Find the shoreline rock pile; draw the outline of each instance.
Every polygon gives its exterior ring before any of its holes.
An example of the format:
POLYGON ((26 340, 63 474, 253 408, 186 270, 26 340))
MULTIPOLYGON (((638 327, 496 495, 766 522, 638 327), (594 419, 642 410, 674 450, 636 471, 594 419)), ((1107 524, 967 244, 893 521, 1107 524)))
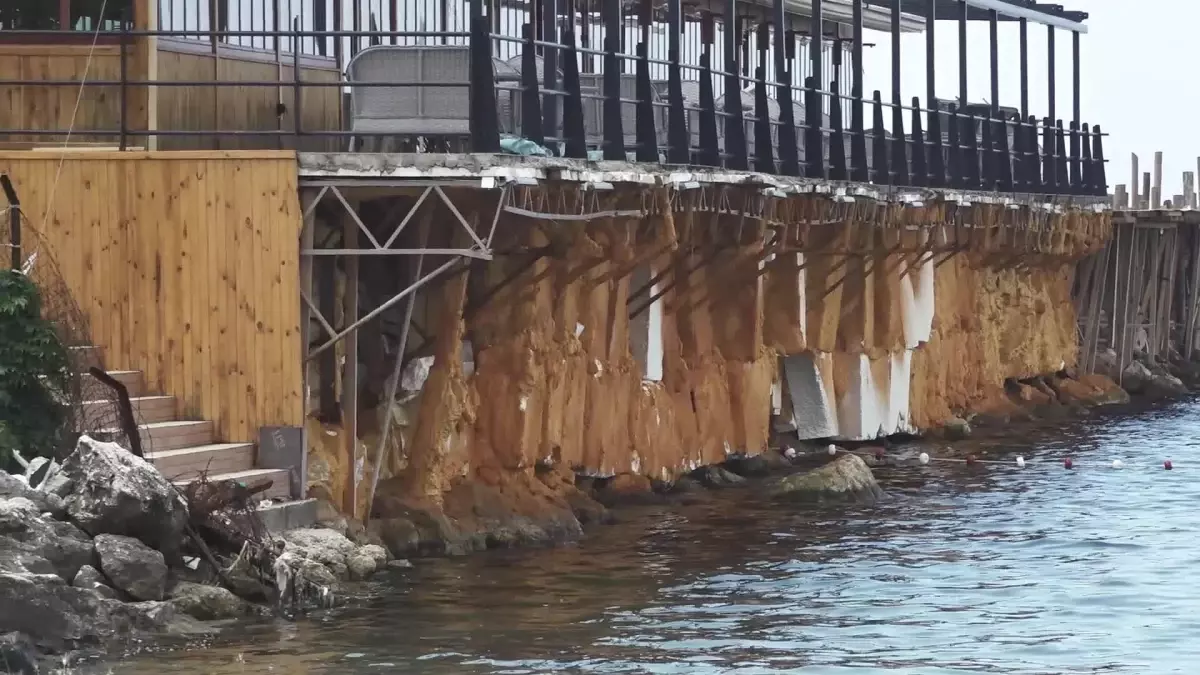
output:
MULTIPOLYGON (((0 671, 29 672, 22 664, 33 654, 58 653, 144 635, 193 635, 212 631, 200 622, 327 605, 342 592, 342 582, 365 579, 388 564, 388 553, 380 546, 358 546, 332 530, 296 530, 277 539, 231 526, 258 517, 236 499, 222 500, 222 508, 201 514, 154 466, 117 445, 84 437, 72 453, 31 487, 29 476, 0 474, 0 671)), ((208 485, 236 495, 240 485, 208 485)))

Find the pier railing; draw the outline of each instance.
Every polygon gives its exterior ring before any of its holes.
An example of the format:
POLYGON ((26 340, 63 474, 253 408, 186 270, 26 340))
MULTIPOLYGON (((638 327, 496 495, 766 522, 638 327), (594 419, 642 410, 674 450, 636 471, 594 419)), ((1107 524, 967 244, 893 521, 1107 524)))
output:
MULTIPOLYGON (((852 40, 836 40, 834 69, 823 65, 824 47, 815 49, 794 30, 781 0, 772 7, 727 2, 723 17, 708 11, 684 18, 681 4, 598 0, 600 48, 588 47, 596 38, 570 2, 563 12, 536 12, 524 4, 517 36, 492 14, 505 5, 470 1, 454 30, 381 30, 372 17, 369 30, 325 30, 297 15, 288 26, 233 30, 219 20, 204 27, 137 29, 138 21, 121 20, 105 44, 117 44, 115 77, 89 73, 70 79, 4 79, 0 86, 78 91, 77 103, 88 104, 95 89, 107 89, 118 103, 107 125, 98 115, 72 114, 69 125, 0 125, 0 143, 16 137, 58 143, 65 138, 107 139, 115 146, 145 145, 145 139, 210 138, 219 147, 241 138, 268 147, 335 150, 392 148, 486 153, 514 150, 513 139, 527 141, 515 151, 583 159, 629 160, 877 184, 1056 195, 1107 195, 1102 129, 1079 120, 1077 49, 1075 121, 1028 115, 1025 32, 1022 18, 1022 103, 1019 110, 988 104, 900 98, 897 49, 893 49, 893 92, 865 94, 861 68, 841 68, 842 42, 852 43, 853 63, 862 64, 862 0, 853 0, 858 23, 852 40), (235 124, 191 122, 180 127, 146 123, 135 92, 191 89, 196 103, 214 89, 243 92, 263 88, 277 92, 272 124, 261 113, 235 124), (212 77, 153 77, 144 69, 138 45, 175 43, 203 44, 213 55, 212 77), (279 78, 221 77, 222 49, 260 40, 279 78), (337 104, 334 123, 313 124, 304 110, 317 98, 337 104), (699 28, 694 58, 684 62, 680 38, 689 24, 699 28), (312 79, 308 63, 327 58, 335 78, 312 79), (355 64, 380 51, 392 61, 358 71, 355 64), (817 80, 811 73, 852 78, 852 83, 817 80), (666 49, 650 33, 664 25, 666 49), (809 63, 797 57, 803 47, 809 63)), ((24 44, 50 41, 57 31, 0 30, 0 35, 24 44)), ((992 10, 992 91, 997 91, 998 54, 992 10)), ((927 60, 931 94, 935 59, 930 38, 927 60)), ((894 2, 893 37, 898 43, 901 13, 894 2)), ((933 2, 927 3, 926 26, 933 21, 933 2)))

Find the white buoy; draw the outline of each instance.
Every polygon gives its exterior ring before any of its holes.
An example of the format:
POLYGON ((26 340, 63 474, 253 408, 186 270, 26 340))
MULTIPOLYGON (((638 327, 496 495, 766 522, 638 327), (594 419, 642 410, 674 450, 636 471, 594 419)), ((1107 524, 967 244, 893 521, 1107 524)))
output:
POLYGON ((828 445, 827 450, 828 454, 832 456, 837 454, 837 446, 836 446, 832 444, 828 445))
POLYGON ((930 457, 926 452, 921 452, 918 458, 919 462, 923 465, 927 465, 930 461, 930 457))
POLYGON ((797 453, 795 449, 791 447, 787 447, 783 454, 786 458, 791 459, 795 458, 797 453))
POLYGON ((1018 456, 1016 459, 1016 464, 1018 468, 1024 468, 1026 463, 1025 464, 1025 460, 1022 456, 1018 456))
POLYGON ((1116 469, 1120 469, 1124 467, 1124 463, 1119 459, 1114 459, 1112 463, 1112 468, 1116 469))

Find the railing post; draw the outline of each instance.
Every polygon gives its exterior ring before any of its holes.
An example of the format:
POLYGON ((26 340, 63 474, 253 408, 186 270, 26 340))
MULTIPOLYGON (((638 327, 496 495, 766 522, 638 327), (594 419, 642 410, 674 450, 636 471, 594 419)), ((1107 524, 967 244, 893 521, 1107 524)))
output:
MULTIPOLYGON (((291 34, 292 42, 293 90, 293 132, 295 149, 300 150, 300 138, 303 134, 302 111, 302 100, 303 86, 299 44, 300 36, 300 25, 298 17, 292 20, 292 30, 291 34)), ((340 38, 337 39, 340 45, 340 38)))
POLYGON ((989 107, 987 116, 983 118, 981 125, 981 163, 980 183, 983 189, 990 191, 996 188, 996 173, 994 169, 995 159, 995 141, 993 133, 993 118, 994 108, 989 107))
MULTIPOLYGON (((822 127, 823 119, 822 95, 818 81, 815 77, 806 77, 805 82, 805 147, 806 175, 810 178, 826 178, 826 168, 823 131, 822 127)), ((819 40, 815 47, 810 42, 810 49, 820 48, 819 40)))
POLYGON ((959 110, 953 107, 948 111, 948 128, 947 133, 949 148, 949 160, 947 185, 959 188, 966 186, 965 173, 965 154, 959 134, 962 124, 959 118, 959 110))
POLYGON ((566 46, 563 77, 566 96, 563 105, 563 132, 566 157, 582 159, 587 158, 586 135, 582 103, 582 96, 577 57, 578 51, 573 27, 570 22, 564 22, 562 29, 562 41, 566 46))
POLYGON ((128 100, 129 96, 128 85, 128 75, 129 13, 128 9, 124 9, 120 16, 120 28, 121 32, 120 39, 119 65, 120 73, 120 106, 119 149, 123 151, 127 149, 128 143, 128 100))
POLYGON ((859 182, 867 182, 869 178, 865 137, 865 122, 863 78, 863 48, 864 44, 863 7, 863 0, 852 0, 852 55, 854 66, 852 85, 851 136, 851 175, 853 180, 859 182))
POLYGON ((683 99, 680 37, 683 29, 680 0, 668 0, 668 29, 669 35, 668 58, 669 63, 668 70, 668 162, 674 164, 690 164, 690 140, 687 117, 683 99))
POLYGON ((542 114, 542 105, 537 74, 537 46, 535 40, 535 29, 532 23, 527 22, 522 25, 521 88, 521 123, 520 136, 539 145, 545 144, 542 114))
MULTIPOLYGON (((830 167, 829 178, 833 180, 847 180, 848 176, 846 161, 846 153, 842 119, 842 99, 835 94, 831 99, 830 118, 831 139, 829 152, 830 156, 830 167)), ((839 91, 838 81, 834 80, 831 84, 831 91, 835 92, 839 91)))
POLYGON ((716 107, 713 83, 713 73, 710 60, 710 48, 707 46, 700 56, 700 77, 699 150, 698 164, 715 167, 720 166, 720 152, 717 132, 716 115, 716 107))
POLYGON ((798 151, 791 83, 792 70, 788 67, 790 61, 794 56, 794 46, 790 33, 786 28, 786 17, 784 0, 774 0, 772 17, 774 28, 773 52, 776 86, 776 97, 780 105, 779 149, 780 173, 789 176, 798 176, 800 172, 798 151))
POLYGON ((6 174, 0 173, 0 188, 3 192, 9 205, 10 231, 11 259, 11 269, 19 271, 23 268, 21 207, 20 202, 10 178, 6 174))
POLYGON ((930 172, 928 184, 933 187, 943 187, 947 185, 946 169, 941 124, 941 115, 937 108, 936 97, 928 101, 932 107, 927 110, 930 143, 929 152, 929 166, 930 172))
MULTIPOLYGON (((767 76, 764 65, 759 65, 755 71, 755 170, 762 173, 774 174, 776 170, 775 166, 771 135, 771 124, 769 110, 769 100, 765 80, 767 76)), ((765 61, 765 50, 760 50, 760 54, 765 61)), ((788 102, 781 102, 782 106, 788 102)), ((760 41, 760 45, 765 43, 760 41)))
POLYGON ((1046 194, 1057 194, 1058 175, 1056 155, 1057 147, 1052 117, 1043 118, 1041 162, 1042 168, 1042 184, 1046 194))
MULTIPOLYGON (((757 36, 757 47, 758 65, 754 72, 755 120, 755 171, 774 174, 776 170, 771 130, 771 121, 769 109, 769 100, 766 81, 767 49, 770 43, 769 24, 765 20, 758 25, 757 36)), ((780 108, 787 102, 780 100, 780 108)))
POLYGON ((1079 124, 1077 120, 1072 120, 1069 124, 1069 171, 1070 183, 1073 193, 1078 194, 1084 194, 1085 190, 1085 182, 1081 172, 1079 124))
POLYGON ((892 147, 889 159, 893 177, 892 184, 904 186, 909 184, 909 172, 908 163, 907 140, 905 133, 903 112, 899 96, 894 96, 892 121, 893 125, 892 134, 893 134, 892 147))
POLYGON ((621 59, 619 59, 621 26, 620 13, 620 0, 603 0, 602 13, 602 23, 604 32, 603 115, 602 125, 604 142, 603 157, 607 160, 625 160, 624 134, 622 121, 621 82, 621 59))
POLYGON ((1042 161, 1039 155, 1038 140, 1037 117, 1030 115, 1027 119, 1025 158, 1025 170, 1026 190, 1032 193, 1040 193, 1044 191, 1042 176, 1042 161))
POLYGON ((912 185, 917 186, 924 186, 928 184, 926 161, 926 144, 921 119, 921 110, 919 97, 914 96, 912 100, 912 144, 911 163, 912 185))
POLYGON ((1091 195, 1095 193, 1094 167, 1092 163, 1092 157, 1091 144, 1087 141, 1090 137, 1090 131, 1088 123, 1083 123, 1081 127, 1080 139, 1081 183, 1080 194, 1091 195))
POLYGON ((965 153, 965 175, 966 187, 970 189, 978 189, 981 183, 980 168, 980 160, 978 151, 979 139, 976 123, 977 118, 973 115, 966 114, 968 108, 964 105, 959 108, 963 116, 964 131, 966 138, 965 153))
POLYGON ((726 115, 724 122, 725 136, 726 168, 737 170, 748 170, 748 153, 745 132, 738 58, 738 21, 736 0, 727 0, 724 28, 725 65, 724 86, 724 111, 726 115))
POLYGON ((1055 130, 1056 140, 1056 182, 1059 188, 1059 194, 1071 194, 1072 187, 1069 180, 1067 150, 1062 119, 1056 120, 1055 130))
POLYGON ((470 50, 470 123, 472 151, 479 153, 492 153, 499 152, 500 148, 494 69, 492 61, 491 42, 487 16, 472 18, 471 25, 470 50))
POLYGON ((1008 116, 999 112, 996 127, 997 139, 997 161, 993 168, 997 168, 996 178, 1000 190, 1006 192, 1012 192, 1014 187, 1012 159, 1008 134, 1009 123, 1008 116))
POLYGON ((872 142, 873 153, 871 182, 882 185, 890 184, 891 179, 891 173, 888 166, 887 145, 885 135, 883 105, 880 91, 876 89, 873 93, 873 119, 872 142))
POLYGON ((1093 159, 1096 167, 1094 172, 1095 180, 1096 195, 1102 196, 1107 194, 1107 186, 1105 162, 1102 141, 1103 134, 1100 126, 1096 124, 1093 128, 1094 137, 1093 154, 1093 159))
POLYGON ((636 140, 637 144, 636 157, 640 162, 659 162, 659 157, 656 131, 654 120, 653 91, 650 76, 650 68, 647 42, 642 41, 637 44, 636 81, 637 102, 636 113, 636 140))

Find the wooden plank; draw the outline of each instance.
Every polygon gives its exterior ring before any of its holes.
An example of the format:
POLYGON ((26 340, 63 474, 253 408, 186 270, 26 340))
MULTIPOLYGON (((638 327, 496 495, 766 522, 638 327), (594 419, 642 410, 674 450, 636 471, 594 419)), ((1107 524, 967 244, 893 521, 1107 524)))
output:
POLYGON ((1163 153, 1157 150, 1154 155, 1152 198, 1152 208, 1162 208, 1162 169, 1163 153))
POLYGON ((1131 153, 1131 173, 1130 186, 1131 194, 1130 207, 1134 210, 1141 208, 1140 203, 1141 194, 1139 192, 1139 180, 1138 157, 1136 153, 1131 153))

